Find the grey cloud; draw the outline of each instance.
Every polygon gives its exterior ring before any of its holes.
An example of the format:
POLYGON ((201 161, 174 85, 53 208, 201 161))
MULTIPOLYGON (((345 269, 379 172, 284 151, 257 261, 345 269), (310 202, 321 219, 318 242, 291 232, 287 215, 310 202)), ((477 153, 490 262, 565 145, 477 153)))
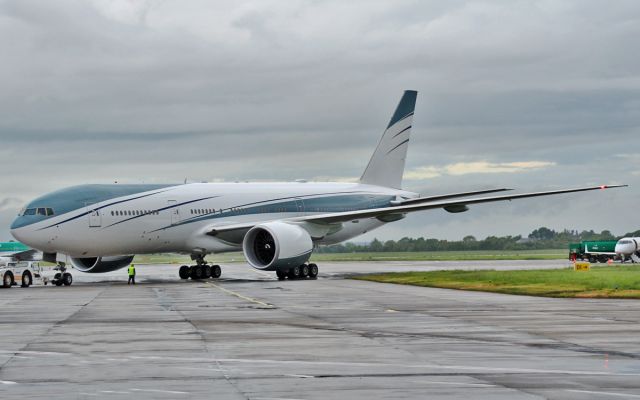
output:
MULTIPOLYGON (((640 70, 638 40, 640 11, 635 0, 614 2, 603 7, 601 1, 446 1, 266 1, 212 2, 69 0, 46 2, 31 0, 0 0, 0 43, 4 57, 0 67, 0 168, 11 172, 0 176, 5 195, 25 200, 60 186, 91 182, 181 182, 185 177, 196 180, 287 180, 322 176, 359 177, 403 89, 420 90, 407 167, 443 166, 464 162, 508 163, 537 160, 556 164, 543 170, 509 174, 449 176, 405 183, 409 189, 432 193, 496 186, 539 189, 616 181, 640 185, 638 162, 615 155, 633 153, 640 122, 640 70)), ((619 232, 636 230, 635 222, 603 209, 602 196, 588 196, 481 207, 461 216, 427 212, 372 234, 384 237, 422 233, 423 225, 440 236, 457 237, 465 234, 520 233, 537 224, 576 227, 597 209, 593 224, 619 232)), ((633 187, 615 196, 616 206, 623 210, 637 204, 638 192, 633 187)), ((13 211, 0 211, 0 221, 10 221, 13 211)))

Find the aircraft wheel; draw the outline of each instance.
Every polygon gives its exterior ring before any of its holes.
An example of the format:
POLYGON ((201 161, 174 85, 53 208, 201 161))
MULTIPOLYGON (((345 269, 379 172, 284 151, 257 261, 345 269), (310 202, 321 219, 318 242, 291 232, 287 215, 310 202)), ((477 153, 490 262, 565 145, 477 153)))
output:
POLYGON ((308 273, 309 278, 316 279, 318 275, 318 271, 319 272, 317 264, 313 263, 312 263, 308 265, 309 271, 309 275, 308 273))
POLYGON ((53 283, 57 286, 62 286, 63 283, 62 278, 62 274, 60 273, 56 273, 54 276, 54 278, 53 283))
POLYGON ((190 275, 190 267, 186 265, 182 265, 179 270, 179 277, 182 279, 188 279, 190 275))
POLYGON ((207 279, 211 278, 212 274, 212 267, 209 265, 204 265, 203 268, 203 279, 207 279))
POLYGON ((290 268, 288 272, 288 277, 293 280, 295 279, 299 279, 300 277, 300 268, 299 266, 295 266, 291 268, 290 268))
POLYGON ((303 279, 309 276, 309 268, 307 264, 302 264, 300 267, 300 278, 303 279))
POLYGON ((70 286, 73 282, 73 278, 71 274, 67 272, 63 274, 62 279, 62 283, 66 286, 70 286))
POLYGON ((276 275, 279 281, 280 280, 285 280, 287 276, 287 271, 280 270, 276 270, 276 275))
POLYGON ((9 288, 12 286, 13 280, 13 276, 11 272, 9 271, 8 271, 3 275, 2 286, 5 288, 9 288))
POLYGON ((22 276, 22 287, 30 287, 33 281, 31 274, 29 271, 25 271, 22 276))
POLYGON ((191 267, 191 271, 190 275, 191 279, 196 280, 198 280, 203 278, 203 270, 202 266, 198 265, 196 265, 191 267))
POLYGON ((222 272, 221 267, 218 265, 213 265, 211 268, 211 277, 216 279, 220 277, 222 272))

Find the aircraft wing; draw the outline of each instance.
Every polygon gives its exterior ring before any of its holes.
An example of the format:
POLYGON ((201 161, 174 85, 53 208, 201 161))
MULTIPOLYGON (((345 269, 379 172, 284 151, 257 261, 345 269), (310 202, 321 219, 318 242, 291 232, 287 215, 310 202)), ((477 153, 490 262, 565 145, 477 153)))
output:
POLYGON ((382 208, 324 214, 293 218, 293 221, 321 222, 328 223, 343 222, 360 218, 366 218, 379 217, 387 215, 402 214, 419 211, 435 209, 444 209, 450 212, 457 212, 466 211, 466 207, 469 205, 493 202, 508 201, 519 199, 588 191, 601 190, 629 186, 627 185, 603 185, 599 186, 558 190, 486 197, 453 200, 449 201, 437 201, 424 203, 403 205, 382 208))
MULTIPOLYGON (((307 216, 282 219, 283 222, 301 223, 308 222, 326 224, 345 222, 356 219, 381 217, 406 214, 412 212, 436 209, 444 209, 452 213, 466 211, 468 205, 494 202, 515 200, 519 199, 580 192, 625 187, 629 185, 603 185, 599 186, 526 193, 464 199, 418 202, 381 208, 311 215, 307 216)), ((227 235, 234 238, 234 242, 247 231, 257 223, 239 223, 212 227, 207 234, 213 236, 219 236, 223 237, 227 235)), ((503 191, 507 189, 493 189, 497 191, 503 191)))
POLYGON ((490 189, 486 190, 465 192, 431 196, 415 198, 411 199, 407 199, 396 202, 392 202, 393 205, 402 205, 431 202, 450 199, 455 198, 466 197, 474 195, 479 195, 500 192, 513 190, 514 189, 502 188, 497 189, 490 189))

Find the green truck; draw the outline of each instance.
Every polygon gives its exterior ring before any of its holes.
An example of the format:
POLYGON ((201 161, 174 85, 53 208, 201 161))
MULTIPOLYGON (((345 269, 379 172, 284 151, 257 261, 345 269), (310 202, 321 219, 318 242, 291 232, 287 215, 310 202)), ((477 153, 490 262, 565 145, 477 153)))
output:
POLYGON ((579 243, 571 243, 569 246, 569 259, 586 260, 593 263, 598 262, 604 263, 611 259, 616 259, 617 257, 615 252, 615 248, 617 241, 583 241, 579 243))

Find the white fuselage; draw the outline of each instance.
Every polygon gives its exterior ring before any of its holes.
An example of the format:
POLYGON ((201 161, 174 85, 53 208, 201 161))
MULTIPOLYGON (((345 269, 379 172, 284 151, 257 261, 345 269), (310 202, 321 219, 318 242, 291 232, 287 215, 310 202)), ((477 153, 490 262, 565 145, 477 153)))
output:
POLYGON ((631 237, 626 237, 628 238, 623 238, 619 240, 616 244, 615 249, 615 253, 619 256, 624 260, 630 258, 634 254, 640 250, 640 238, 636 237, 635 238, 631 237))
MULTIPOLYGON (((241 223, 277 220, 307 215, 385 207, 397 198, 412 198, 418 195, 414 193, 371 185, 343 183, 297 183, 199 183, 179 185, 159 185, 147 191, 145 185, 92 185, 69 188, 34 200, 27 208, 53 212, 52 216, 25 215, 18 218, 12 227, 12 235, 25 244, 48 253, 60 253, 76 257, 89 257, 163 252, 214 253, 241 250, 241 243, 222 240, 206 234, 214 228, 241 223), (125 189, 132 193, 114 197, 112 193, 117 193, 125 189), (84 198, 89 200, 82 204, 84 198)), ((339 223, 329 234, 313 240, 317 244, 331 244, 347 240, 381 226, 386 222, 374 218, 339 223)))

